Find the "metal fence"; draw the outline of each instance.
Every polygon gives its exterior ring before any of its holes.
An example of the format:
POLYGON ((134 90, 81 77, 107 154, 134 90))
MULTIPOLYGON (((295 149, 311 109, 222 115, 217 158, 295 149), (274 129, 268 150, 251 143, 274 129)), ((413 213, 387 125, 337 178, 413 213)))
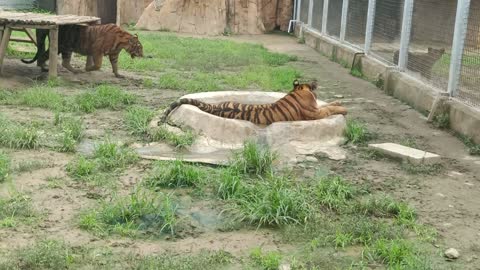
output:
POLYGON ((362 49, 368 56, 376 58, 433 86, 440 91, 446 92, 470 105, 480 108, 480 0, 296 0, 295 20, 300 21, 323 35, 336 39, 347 45, 362 49))

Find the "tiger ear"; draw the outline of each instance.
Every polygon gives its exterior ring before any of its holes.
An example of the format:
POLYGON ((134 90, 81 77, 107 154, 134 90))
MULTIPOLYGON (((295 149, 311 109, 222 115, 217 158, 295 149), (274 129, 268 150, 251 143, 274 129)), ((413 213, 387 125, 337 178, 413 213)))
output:
POLYGON ((293 85, 295 87, 300 85, 298 84, 300 84, 298 80, 294 80, 293 85))
POLYGON ((311 84, 310 87, 311 85, 311 90, 313 90, 317 89, 318 85, 318 83, 315 79, 314 82, 313 80, 311 84))

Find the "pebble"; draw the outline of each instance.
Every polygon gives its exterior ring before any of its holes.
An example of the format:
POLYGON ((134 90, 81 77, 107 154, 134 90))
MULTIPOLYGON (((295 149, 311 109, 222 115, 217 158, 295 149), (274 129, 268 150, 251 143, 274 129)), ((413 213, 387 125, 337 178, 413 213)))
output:
POLYGON ((445 197, 445 195, 441 193, 437 193, 436 195, 440 197, 445 197))
POLYGON ((341 98, 340 99, 345 97, 342 95, 334 95, 333 97, 337 98, 341 98))
POLYGON ((315 157, 311 156, 307 156, 306 158, 305 156, 305 161, 312 162, 316 162, 319 160, 315 157))
POLYGON ((457 250, 453 248, 450 248, 446 250, 444 254, 448 259, 458 259, 460 255, 458 251, 457 250))
POLYGON ((283 264, 281 265, 280 265, 278 269, 281 270, 291 270, 291 268, 290 264, 283 264))

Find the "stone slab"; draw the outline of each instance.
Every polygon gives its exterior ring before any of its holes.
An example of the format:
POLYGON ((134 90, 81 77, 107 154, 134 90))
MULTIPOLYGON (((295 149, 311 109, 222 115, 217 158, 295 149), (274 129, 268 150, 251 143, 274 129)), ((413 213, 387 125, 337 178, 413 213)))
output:
POLYGON ((400 158, 404 160, 407 160, 415 164, 431 164, 439 162, 441 157, 439 155, 416 149, 397 144, 393 143, 383 143, 381 144, 369 144, 370 148, 377 150, 385 154, 396 158, 400 158))

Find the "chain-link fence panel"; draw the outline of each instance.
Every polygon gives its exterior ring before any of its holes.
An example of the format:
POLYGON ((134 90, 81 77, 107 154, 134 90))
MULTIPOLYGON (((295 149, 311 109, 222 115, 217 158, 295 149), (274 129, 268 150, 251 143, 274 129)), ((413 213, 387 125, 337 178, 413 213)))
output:
POLYGON ((306 24, 308 23, 308 19, 309 5, 310 0, 303 0, 301 1, 300 10, 300 21, 306 24))
POLYGON ((365 43, 365 38, 367 18, 368 8, 368 0, 350 0, 348 7, 347 20, 345 36, 345 40, 350 43, 359 47, 363 48, 365 43))
MULTIPOLYGON (((406 69, 408 73, 432 84, 442 89, 447 90, 448 86, 450 63, 450 53, 452 45, 455 22, 457 1, 447 0, 422 0, 420 1, 414 1, 410 42, 408 50, 407 63, 406 69)), ((397 63, 397 52, 394 63, 397 63)))
POLYGON ((338 38, 340 37, 341 22, 342 10, 343 0, 329 0, 328 10, 327 25, 327 31, 328 35, 338 38))
POLYGON ((379 58, 389 63, 393 63, 395 52, 399 50, 401 32, 404 1, 402 0, 377 0, 375 8, 375 16, 373 29, 372 42, 370 50, 372 54, 376 55, 379 58))
POLYGON ((470 105, 480 108, 480 1, 472 1, 469 13, 468 23, 464 51, 463 51, 461 75, 458 92, 458 97, 470 105))
POLYGON ((312 23, 312 27, 318 31, 321 32, 322 28, 323 10, 324 2, 323 0, 313 0, 313 8, 312 23))

